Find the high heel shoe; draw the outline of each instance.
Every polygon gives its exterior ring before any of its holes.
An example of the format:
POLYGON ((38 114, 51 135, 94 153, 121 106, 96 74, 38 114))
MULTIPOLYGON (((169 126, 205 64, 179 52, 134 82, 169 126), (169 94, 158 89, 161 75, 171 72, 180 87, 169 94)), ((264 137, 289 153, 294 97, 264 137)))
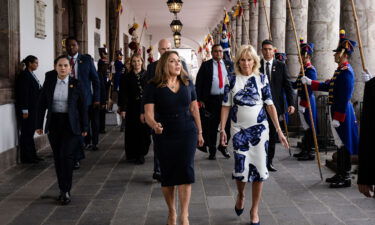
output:
MULTIPOLYGON (((236 207, 237 203, 236 201, 235 207, 234 208, 237 215, 238 216, 239 216, 243 213, 244 209, 244 207, 241 209, 239 209, 236 207)), ((237 200, 238 202, 239 197, 237 195, 237 200)), ((244 198, 245 197, 241 198, 244 199, 244 198)))
POLYGON ((259 221, 256 223, 250 222, 250 225, 260 225, 260 221, 259 221))

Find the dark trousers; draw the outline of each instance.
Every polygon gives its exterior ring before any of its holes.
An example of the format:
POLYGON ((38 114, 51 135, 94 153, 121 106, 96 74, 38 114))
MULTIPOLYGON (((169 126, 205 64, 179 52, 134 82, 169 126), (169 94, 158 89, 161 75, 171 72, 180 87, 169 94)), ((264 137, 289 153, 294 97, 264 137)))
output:
POLYGON ((80 136, 76 135, 72 133, 67 113, 53 113, 52 115, 50 129, 48 135, 49 140, 53 153, 55 168, 57 176, 59 188, 61 192, 70 192, 72 184, 73 169, 74 159, 74 153, 77 148, 79 144, 80 136))
MULTIPOLYGON (((221 108, 222 107, 223 95, 211 95, 207 101, 205 103, 205 109, 207 114, 210 114, 204 119, 208 120, 207 122, 203 123, 203 126, 208 126, 204 128, 203 129, 205 140, 207 144, 206 145, 208 146, 210 155, 216 155, 217 147, 216 149, 217 142, 218 130, 220 122, 221 108)), ((226 126, 226 132, 228 140, 229 140, 230 136, 230 117, 229 115, 228 120, 226 126)), ((221 148, 222 147, 220 143, 219 144, 219 148, 221 148)))
POLYGON ((20 130, 21 132, 19 141, 20 149, 20 158, 21 162, 27 162, 31 161, 37 157, 36 153, 35 142, 34 144, 35 123, 35 116, 32 116, 32 114, 29 114, 29 118, 25 119, 20 118, 20 123, 21 125, 20 130))
POLYGON ((98 144, 99 136, 99 119, 100 109, 98 108, 94 108, 91 104, 88 108, 89 127, 89 131, 87 136, 85 138, 85 143, 86 145, 91 144, 96 145, 98 144))
POLYGON ((351 160, 349 151, 344 147, 341 147, 341 148, 337 150, 337 173, 344 176, 348 176, 351 169, 351 160))
POLYGON ((101 108, 99 111, 99 132, 103 132, 105 131, 106 115, 106 110, 105 108, 101 108))
POLYGON ((267 154, 267 164, 272 164, 275 153, 275 147, 278 136, 276 132, 276 130, 274 126, 270 116, 269 116, 267 112, 268 121, 269 125, 269 144, 267 154))

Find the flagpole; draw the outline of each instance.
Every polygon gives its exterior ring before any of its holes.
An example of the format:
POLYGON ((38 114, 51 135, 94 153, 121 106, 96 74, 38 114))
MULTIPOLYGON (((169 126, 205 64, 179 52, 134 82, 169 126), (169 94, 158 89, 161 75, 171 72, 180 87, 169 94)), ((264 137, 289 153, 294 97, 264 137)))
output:
MULTIPOLYGON (((309 114, 311 127, 312 130, 314 143, 316 156, 317 158, 317 162, 319 170, 321 180, 323 180, 323 176, 322 174, 320 157, 319 148, 317 140, 315 127, 314 120, 312 114, 311 106, 310 101, 308 89, 306 84, 304 84, 304 87, 306 98, 308 105, 309 114)), ((302 76, 305 76, 305 73, 299 44, 297 36, 296 29, 294 21, 293 12, 292 12, 290 0, 287 0, 288 5, 289 13, 291 20, 295 38, 295 43, 296 43, 299 61, 301 66, 302 76)))

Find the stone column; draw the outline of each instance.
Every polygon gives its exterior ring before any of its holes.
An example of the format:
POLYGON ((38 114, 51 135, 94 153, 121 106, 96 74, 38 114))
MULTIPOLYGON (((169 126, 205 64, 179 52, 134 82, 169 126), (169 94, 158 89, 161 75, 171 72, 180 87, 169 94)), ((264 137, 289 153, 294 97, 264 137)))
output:
MULTIPOLYGON (((374 18, 375 11, 374 0, 357 0, 355 1, 358 20, 360 31, 361 37, 365 59, 367 69, 373 74, 375 74, 375 64, 372 62, 375 57, 375 16, 374 18)), ((346 36, 350 39, 356 41, 358 47, 355 48, 355 51, 352 55, 350 62, 354 70, 356 76, 355 87, 352 99, 353 104, 357 113, 359 112, 359 105, 358 103, 362 101, 363 97, 364 88, 364 84, 361 80, 360 76, 362 69, 362 63, 359 50, 359 44, 355 26, 354 18, 353 14, 352 7, 349 1, 342 1, 341 12, 341 28, 346 29, 346 36)), ((358 120, 360 118, 357 116, 358 120)))
MULTIPOLYGON (((286 36, 285 49, 287 54, 288 60, 287 62, 289 71, 292 79, 296 79, 298 75, 300 70, 300 66, 298 56, 294 33, 290 16, 289 10, 287 7, 287 17, 286 36)), ((307 32, 308 4, 308 0, 291 0, 291 6, 294 18, 297 33, 297 37, 304 37, 306 40, 307 32)))
MULTIPOLYGON (((1 45, 0 54, 1 61, 0 66, 0 105, 5 104, 12 103, 14 100, 14 85, 15 75, 19 72, 20 54, 20 31, 19 26, 20 22, 19 7, 19 0, 0 0, 1 7, 0 12, 0 31, 0 41, 1 45)), ((7 223, 7 220, 2 222, 7 223)))
POLYGON ((249 44, 249 21, 250 17, 249 12, 249 0, 242 0, 243 14, 242 34, 242 40, 241 44, 245 44, 245 45, 249 44))
POLYGON ((259 6, 258 8, 259 1, 256 5, 253 1, 250 1, 249 8, 250 6, 250 12, 249 33, 250 44, 255 48, 253 49, 257 49, 258 43, 258 30, 259 12, 259 6))
POLYGON ((261 44, 263 40, 268 39, 269 39, 269 30, 267 24, 267 20, 270 27, 270 4, 271 0, 261 0, 262 1, 258 1, 259 8, 259 12, 258 31, 258 53, 260 53, 261 49, 261 44), (264 1, 264 5, 263 2, 264 1))
POLYGON ((338 43, 339 38, 340 5, 340 0, 332 0, 328 1, 324 0, 310 0, 309 5, 308 36, 307 41, 315 44, 314 52, 314 56, 312 60, 313 65, 317 68, 319 80, 325 80, 331 77, 338 65, 335 63, 332 50, 336 48, 338 43))
POLYGON ((237 48, 239 49, 242 43, 242 16, 237 16, 236 19, 236 40, 237 48))
POLYGON ((285 52, 285 41, 286 21, 286 0, 278 0, 276 1, 272 1, 271 6, 271 29, 272 39, 275 47, 277 47, 279 53, 280 52, 285 52))
POLYGON ((231 25, 229 29, 229 30, 231 33, 231 52, 233 56, 236 54, 236 35, 237 37, 236 30, 236 19, 237 18, 233 17, 233 13, 230 14, 231 21, 231 25))
POLYGON ((83 53, 87 53, 88 48, 88 44, 87 42, 88 38, 87 17, 87 0, 79 0, 73 2, 74 23, 74 32, 78 42, 80 46, 80 52, 83 53))

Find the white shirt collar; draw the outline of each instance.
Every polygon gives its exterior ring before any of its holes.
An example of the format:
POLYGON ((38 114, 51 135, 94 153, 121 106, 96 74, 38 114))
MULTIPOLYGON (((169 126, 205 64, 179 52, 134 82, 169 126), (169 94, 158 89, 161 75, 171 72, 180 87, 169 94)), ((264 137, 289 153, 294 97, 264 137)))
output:
POLYGON ((267 62, 271 63, 269 64, 272 65, 273 63, 273 59, 272 59, 268 61, 264 59, 264 64, 266 65, 267 62))
POLYGON ((72 58, 75 60, 77 59, 79 53, 78 52, 72 57, 73 56, 68 56, 69 59, 72 58))
POLYGON ((65 84, 67 84, 69 80, 69 76, 66 76, 62 81, 59 77, 58 80, 60 82, 61 84, 61 82, 65 84))

